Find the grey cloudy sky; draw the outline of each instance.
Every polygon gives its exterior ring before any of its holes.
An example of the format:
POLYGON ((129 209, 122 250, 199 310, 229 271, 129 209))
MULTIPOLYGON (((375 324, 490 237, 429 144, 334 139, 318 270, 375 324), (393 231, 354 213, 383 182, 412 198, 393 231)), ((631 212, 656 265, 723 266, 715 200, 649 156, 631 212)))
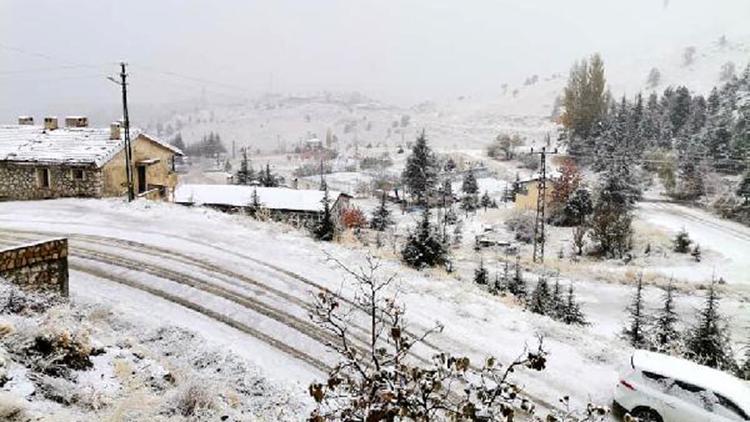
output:
POLYGON ((515 83, 530 74, 566 70, 574 59, 598 50, 607 55, 637 55, 639 51, 679 48, 726 33, 729 37, 749 31, 750 0, 470 0, 454 1, 432 0, 371 1, 343 0, 280 0, 256 1, 222 0, 139 0, 117 1, 91 0, 0 0, 0 116, 5 121, 16 115, 64 106, 89 108, 93 104, 118 104, 117 87, 104 79, 105 74, 115 72, 119 59, 131 63, 134 102, 172 102, 198 97, 203 87, 211 95, 242 96, 272 89, 276 91, 357 90, 389 100, 411 102, 456 95, 495 92, 504 81, 515 83))

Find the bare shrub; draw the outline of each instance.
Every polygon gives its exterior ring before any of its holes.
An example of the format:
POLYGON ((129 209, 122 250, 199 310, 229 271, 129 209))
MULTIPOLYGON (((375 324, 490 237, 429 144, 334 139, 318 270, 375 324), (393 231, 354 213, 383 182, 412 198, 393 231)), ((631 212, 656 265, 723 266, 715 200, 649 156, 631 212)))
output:
POLYGON ((175 411, 184 417, 195 416, 202 413, 207 410, 213 409, 215 406, 214 400, 208 388, 203 384, 195 382, 186 385, 182 390, 178 392, 174 406, 175 411))

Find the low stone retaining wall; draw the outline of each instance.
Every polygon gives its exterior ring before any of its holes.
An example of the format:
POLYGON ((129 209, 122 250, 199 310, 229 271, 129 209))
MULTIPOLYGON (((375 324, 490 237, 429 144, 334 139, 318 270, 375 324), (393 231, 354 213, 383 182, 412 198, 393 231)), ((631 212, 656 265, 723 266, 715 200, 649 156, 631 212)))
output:
POLYGON ((59 238, 4 249, 0 249, 0 277, 25 288, 50 291, 57 291, 64 296, 68 296, 68 244, 67 239, 59 238))

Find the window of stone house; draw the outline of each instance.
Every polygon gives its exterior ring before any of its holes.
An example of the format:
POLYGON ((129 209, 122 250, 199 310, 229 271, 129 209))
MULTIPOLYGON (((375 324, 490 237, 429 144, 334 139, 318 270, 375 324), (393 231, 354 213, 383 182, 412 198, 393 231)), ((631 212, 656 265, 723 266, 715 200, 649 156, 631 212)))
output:
POLYGON ((71 170, 73 180, 81 181, 85 179, 85 174, 83 169, 82 169, 75 168, 71 170))
POLYGON ((37 168, 37 183, 40 188, 49 188, 51 184, 51 178, 50 173, 48 168, 37 168))

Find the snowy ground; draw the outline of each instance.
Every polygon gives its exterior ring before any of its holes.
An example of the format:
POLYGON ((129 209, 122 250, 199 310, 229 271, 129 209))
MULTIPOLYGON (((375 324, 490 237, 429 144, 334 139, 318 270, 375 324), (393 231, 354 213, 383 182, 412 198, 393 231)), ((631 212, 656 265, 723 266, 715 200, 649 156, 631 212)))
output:
MULTIPOLYGON (((111 303, 122 315, 156 324, 162 321, 201 332, 208 345, 227 347, 281 385, 302 390, 336 360, 321 344, 325 337, 306 320, 311 294, 321 288, 339 291, 345 297, 352 297, 343 273, 325 257, 328 253, 348 263, 360 263, 367 249, 355 243, 323 244, 312 241, 304 234, 281 224, 256 222, 241 216, 223 214, 205 209, 139 201, 129 205, 118 200, 66 200, 0 203, 0 242, 15 243, 49 235, 67 235, 71 243, 71 295, 76 299, 111 303)), ((465 353, 477 360, 491 354, 506 362, 516 357, 526 344, 533 345, 537 334, 545 334, 545 343, 551 354, 548 369, 542 374, 517 373, 518 378, 541 406, 553 404, 563 395, 571 395, 579 404, 588 400, 606 404, 610 402, 612 389, 617 380, 616 368, 626 359, 630 350, 617 336, 625 316, 623 310, 632 289, 626 284, 584 277, 576 270, 570 278, 563 267, 562 284, 573 281, 592 326, 584 328, 565 326, 547 318, 525 312, 505 298, 493 296, 469 281, 477 256, 466 247, 455 251, 463 270, 452 276, 438 271, 416 272, 402 267, 395 259, 385 261, 387 270, 399 273, 401 296, 415 330, 430 327, 438 319, 446 329, 432 341, 436 346, 458 353, 465 353)), ((737 338, 748 319, 747 299, 729 289, 730 297, 724 301, 722 310, 733 319, 737 338)), ((502 220, 503 209, 473 216, 466 235, 486 223, 502 220)), ((700 304, 699 292, 684 294, 679 306, 686 315, 700 304)), ((646 291, 651 306, 656 306, 660 290, 651 287, 646 291)), ((423 357, 429 357, 435 350, 427 346, 417 351, 423 357)), ((739 268, 747 263, 730 255, 727 259, 739 268)), ((409 213, 400 216, 403 225, 417 217, 409 213)), ((386 249, 379 252, 380 256, 392 256, 386 249)))

